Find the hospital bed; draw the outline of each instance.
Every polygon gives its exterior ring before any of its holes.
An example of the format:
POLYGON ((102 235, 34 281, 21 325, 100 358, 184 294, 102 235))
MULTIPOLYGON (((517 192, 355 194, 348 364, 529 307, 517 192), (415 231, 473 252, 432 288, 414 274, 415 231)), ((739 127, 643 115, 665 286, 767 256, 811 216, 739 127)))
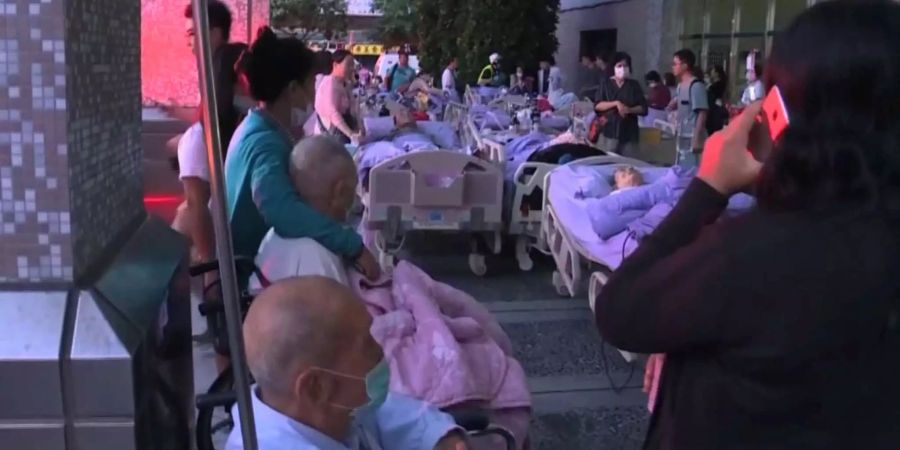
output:
MULTIPOLYGON (((562 171, 555 174, 551 171, 544 180, 544 206, 538 248, 543 248, 551 254, 557 268, 552 275, 552 284, 561 296, 575 297, 579 294, 585 271, 594 268, 589 281, 589 304, 592 312, 596 295, 608 280, 609 273, 620 265, 627 251, 633 251, 637 243, 632 241, 630 249, 628 233, 618 235, 603 243, 594 233, 586 213, 564 199, 574 197, 573 186, 562 171), (559 188, 552 191, 555 181, 559 188)), ((569 167, 601 166, 615 166, 652 167, 646 162, 614 155, 610 155, 584 159, 570 163, 569 167)), ((619 351, 627 362, 633 362, 638 356, 628 352, 619 351)))
MULTIPOLYGON (((649 163, 616 155, 610 155, 583 159, 568 164, 564 172, 561 167, 548 174, 544 181, 544 206, 540 237, 540 245, 545 247, 552 256, 557 267, 552 276, 552 282, 558 293, 563 296, 574 297, 580 293, 585 267, 593 265, 607 271, 618 267, 623 258, 623 248, 626 244, 627 236, 619 236, 603 241, 594 232, 586 212, 574 201, 577 182, 571 175, 575 167, 598 166, 631 166, 641 168, 652 168, 649 163)), ((603 281, 599 278, 595 281, 603 281)))
MULTIPOLYGON (((479 276, 485 275, 487 270, 485 255, 487 251, 497 255, 501 249, 503 193, 503 172, 499 156, 479 157, 471 154, 463 147, 405 153, 374 165, 368 173, 368 190, 361 193, 366 210, 363 226, 374 235, 373 242, 380 265, 388 274, 393 269, 396 254, 403 246, 405 233, 413 231, 432 231, 473 233, 472 250, 469 256, 469 266, 473 273, 479 276)), ((465 120, 466 106, 450 103, 444 115, 451 127, 464 135, 469 123, 465 120)))
MULTIPOLYGON (((548 250, 539 244, 545 201, 541 201, 541 207, 537 209, 532 208, 527 201, 539 188, 543 188, 545 177, 559 165, 539 162, 525 162, 517 167, 509 182, 513 191, 511 197, 510 209, 507 221, 507 234, 516 236, 515 253, 520 271, 530 271, 533 267, 533 261, 530 255, 530 249, 534 248, 545 254, 549 254, 548 250)), ((573 126, 569 129, 576 135, 586 136, 586 127, 583 131, 577 127, 579 120, 592 111, 594 105, 590 102, 577 102, 554 114, 569 118, 573 126)), ((499 140, 487 136, 479 138, 479 147, 484 149, 492 158, 507 163, 506 145, 499 140)), ((519 105, 513 97, 511 110, 519 105)), ((546 191, 541 198, 546 199, 546 191)))

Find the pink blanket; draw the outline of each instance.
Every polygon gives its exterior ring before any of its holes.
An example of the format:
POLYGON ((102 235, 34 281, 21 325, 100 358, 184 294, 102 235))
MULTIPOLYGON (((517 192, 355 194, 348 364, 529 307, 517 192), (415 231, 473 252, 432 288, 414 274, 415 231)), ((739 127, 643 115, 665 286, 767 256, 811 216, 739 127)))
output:
POLYGON ((505 424, 515 434, 520 445, 525 441, 531 398, 523 368, 513 357, 509 338, 487 310, 469 295, 448 285, 436 282, 412 264, 400 261, 393 273, 393 280, 385 283, 369 283, 355 273, 351 273, 351 285, 365 302, 373 318, 372 335, 383 347, 391 368, 391 390, 423 400, 442 408, 464 405, 477 405, 497 412, 497 417, 517 416, 505 424))

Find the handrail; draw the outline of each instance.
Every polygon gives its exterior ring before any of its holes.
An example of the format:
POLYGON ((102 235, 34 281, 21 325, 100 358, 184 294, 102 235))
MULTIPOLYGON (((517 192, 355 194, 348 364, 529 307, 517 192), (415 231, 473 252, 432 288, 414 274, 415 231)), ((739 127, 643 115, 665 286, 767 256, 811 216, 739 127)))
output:
POLYGON ((247 450, 257 450, 256 431, 251 402, 249 382, 241 330, 241 319, 240 298, 230 229, 225 208, 223 165, 215 84, 215 77, 209 29, 208 0, 192 0, 196 45, 201 84, 201 94, 203 110, 203 125, 209 167, 213 220, 217 255, 220 261, 219 270, 226 318, 226 322, 231 361, 234 373, 243 446, 247 450))

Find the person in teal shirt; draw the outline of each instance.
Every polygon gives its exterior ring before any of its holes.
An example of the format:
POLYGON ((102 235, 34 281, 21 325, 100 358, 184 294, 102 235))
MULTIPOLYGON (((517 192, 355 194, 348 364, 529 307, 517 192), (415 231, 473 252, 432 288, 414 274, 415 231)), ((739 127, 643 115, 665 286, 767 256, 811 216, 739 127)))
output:
POLYGON ((415 70, 409 66, 409 55, 405 52, 401 51, 398 55, 398 63, 390 69, 388 73, 389 91, 392 92, 405 92, 416 76, 415 70))
POLYGON ((270 28, 263 28, 242 62, 253 96, 261 105, 252 110, 238 128, 229 146, 225 164, 225 184, 227 208, 235 255, 255 256, 262 240, 270 229, 283 238, 312 238, 334 253, 351 261, 369 278, 380 277, 380 269, 373 255, 364 247, 361 237, 351 228, 337 222, 314 210, 300 198, 289 177, 289 157, 294 143, 290 131, 294 110, 306 111, 306 106, 312 104, 315 90, 314 54, 298 39, 278 39, 270 28))

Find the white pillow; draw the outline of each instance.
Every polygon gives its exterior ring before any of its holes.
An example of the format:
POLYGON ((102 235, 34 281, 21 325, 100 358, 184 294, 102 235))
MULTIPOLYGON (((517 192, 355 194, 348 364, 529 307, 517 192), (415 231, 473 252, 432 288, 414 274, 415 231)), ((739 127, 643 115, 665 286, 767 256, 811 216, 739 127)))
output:
POLYGON ((395 127, 394 120, 390 115, 386 117, 365 117, 363 120, 366 137, 370 139, 380 139, 389 136, 395 127))

